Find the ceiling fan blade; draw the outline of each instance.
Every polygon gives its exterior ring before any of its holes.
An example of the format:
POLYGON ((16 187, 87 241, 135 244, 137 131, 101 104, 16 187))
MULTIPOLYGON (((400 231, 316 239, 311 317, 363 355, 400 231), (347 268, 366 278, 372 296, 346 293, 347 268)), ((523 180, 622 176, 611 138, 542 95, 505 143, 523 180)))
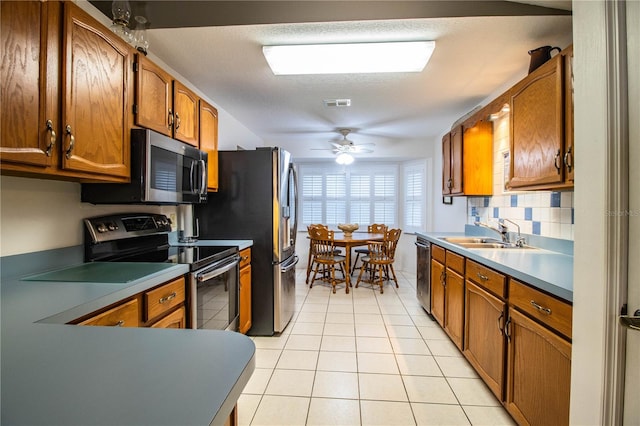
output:
POLYGON ((365 143, 360 143, 354 145, 356 146, 375 146, 375 143, 371 142, 367 142, 365 143))
POLYGON ((358 153, 370 153, 375 152, 371 149, 364 148, 362 149, 357 149, 353 152, 360 154, 358 153))

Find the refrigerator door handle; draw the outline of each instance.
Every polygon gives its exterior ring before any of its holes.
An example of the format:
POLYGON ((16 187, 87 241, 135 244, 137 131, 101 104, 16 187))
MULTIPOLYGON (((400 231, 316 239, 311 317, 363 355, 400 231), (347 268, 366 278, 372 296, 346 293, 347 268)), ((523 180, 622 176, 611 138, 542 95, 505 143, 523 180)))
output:
POLYGON ((298 206, 298 191, 297 174, 295 169, 292 165, 290 168, 290 172, 292 176, 294 200, 293 199, 294 207, 294 221, 293 230, 291 238, 291 245, 295 247, 296 240, 297 236, 298 220, 299 213, 298 206))
POLYGON ((281 264, 281 271, 282 273, 287 272, 291 269, 295 267, 299 260, 299 257, 296 255, 294 255, 292 261, 287 264, 281 264))

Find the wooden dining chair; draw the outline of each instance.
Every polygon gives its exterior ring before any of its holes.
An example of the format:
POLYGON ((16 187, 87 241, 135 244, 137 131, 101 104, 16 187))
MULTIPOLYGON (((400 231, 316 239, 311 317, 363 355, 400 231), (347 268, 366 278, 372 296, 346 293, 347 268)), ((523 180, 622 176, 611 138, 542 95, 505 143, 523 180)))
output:
POLYGON ((332 287, 332 292, 335 293, 337 283, 345 282, 346 293, 349 294, 349 276, 345 273, 346 265, 346 257, 340 254, 336 254, 336 248, 334 242, 334 231, 321 227, 313 227, 308 229, 309 234, 311 241, 311 250, 313 258, 314 272, 308 287, 311 288, 320 269, 322 268, 321 279, 330 283, 332 287), (336 268, 339 268, 343 276, 342 280, 336 279, 336 268))
MULTIPOLYGON (((310 243, 308 256, 308 260, 306 276, 306 284, 309 284, 309 280, 311 272, 313 269, 315 259, 313 253, 313 244, 312 239, 309 233, 309 239, 310 243)), ((307 226, 308 233, 311 228, 318 227, 325 228, 323 229, 328 229, 328 226, 323 224, 312 224, 307 226)), ((334 249, 334 255, 338 255, 342 254, 342 250, 339 248, 334 249)))
MULTIPOLYGON (((365 256, 369 254, 369 250, 368 247, 355 248, 356 257, 353 263, 351 270, 351 275, 355 269, 361 269, 355 267, 361 255, 365 256)), ((372 224, 368 225, 367 232, 370 233, 378 233, 382 234, 386 232, 388 228, 383 224, 372 224)))
POLYGON ((390 281, 390 277, 392 276, 397 288, 399 287, 396 275, 393 266, 395 258, 395 252, 401 233, 401 229, 392 229, 385 232, 385 236, 383 241, 369 241, 368 246, 369 254, 361 259, 363 263, 355 286, 357 288, 362 279, 364 271, 368 271, 369 277, 368 283, 374 284, 377 278, 381 294, 383 293, 384 280, 390 281))

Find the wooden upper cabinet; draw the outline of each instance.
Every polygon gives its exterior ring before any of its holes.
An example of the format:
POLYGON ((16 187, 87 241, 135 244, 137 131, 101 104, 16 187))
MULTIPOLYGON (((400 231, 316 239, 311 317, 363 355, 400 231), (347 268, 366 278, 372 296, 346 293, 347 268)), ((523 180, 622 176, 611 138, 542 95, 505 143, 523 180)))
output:
POLYGON ((511 153, 512 157, 509 186, 513 188, 551 186, 563 183, 564 130, 563 55, 557 55, 530 74, 512 89, 510 122, 511 126, 511 153))
POLYGON ((0 158, 2 162, 10 162, 40 166, 51 166, 57 158, 57 150, 60 138, 59 111, 57 107, 59 84, 59 39, 60 13, 59 4, 52 2, 28 1, 1 1, 1 39, 3 54, 1 73, 2 78, 0 112, 2 119, 2 125, 0 131, 0 158))
POLYGON ((201 99, 200 102, 200 132, 199 136, 200 144, 200 149, 208 154, 208 172, 207 187, 208 191, 218 191, 218 113, 217 109, 201 99))
POLYGON ((141 54, 136 54, 136 91, 134 113, 136 125, 150 129, 199 148, 199 98, 196 94, 174 78, 160 67, 141 54))
POLYGON ((141 54, 136 54, 136 77, 135 114, 135 124, 141 127, 147 128, 170 137, 173 137, 173 93, 172 78, 168 73, 141 54))
POLYGON ((563 160, 565 176, 565 181, 572 186, 574 182, 574 173, 575 167, 574 160, 575 156, 574 135, 574 85, 573 62, 573 46, 570 46, 561 52, 564 61, 565 107, 565 151, 563 160))
POLYGON ((192 91, 175 79, 173 83, 174 111, 174 138, 199 148, 199 97, 192 91))
POLYGON ((456 127, 448 134, 443 137, 443 195, 492 195, 493 145, 493 128, 492 123, 485 120, 480 120, 468 126, 461 125, 456 127))
POLYGON ((129 75, 132 63, 132 51, 126 43, 84 11, 70 2, 64 4, 63 70, 62 135, 63 146, 62 167, 68 170, 101 174, 126 178, 130 177, 129 75))

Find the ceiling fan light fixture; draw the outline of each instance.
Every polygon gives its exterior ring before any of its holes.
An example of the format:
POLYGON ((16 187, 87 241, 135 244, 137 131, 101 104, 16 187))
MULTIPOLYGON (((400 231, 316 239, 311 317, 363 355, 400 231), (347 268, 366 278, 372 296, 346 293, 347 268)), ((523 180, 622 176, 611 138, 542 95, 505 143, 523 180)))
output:
POLYGON ((353 156, 347 153, 340 153, 336 158, 336 163, 340 164, 341 165, 348 165, 352 164, 354 160, 353 156))
POLYGON ((406 41, 402 42, 328 44, 263 46, 263 53, 270 67, 275 75, 332 74, 359 73, 419 72, 423 70, 430 58, 435 47, 435 41, 406 41))

